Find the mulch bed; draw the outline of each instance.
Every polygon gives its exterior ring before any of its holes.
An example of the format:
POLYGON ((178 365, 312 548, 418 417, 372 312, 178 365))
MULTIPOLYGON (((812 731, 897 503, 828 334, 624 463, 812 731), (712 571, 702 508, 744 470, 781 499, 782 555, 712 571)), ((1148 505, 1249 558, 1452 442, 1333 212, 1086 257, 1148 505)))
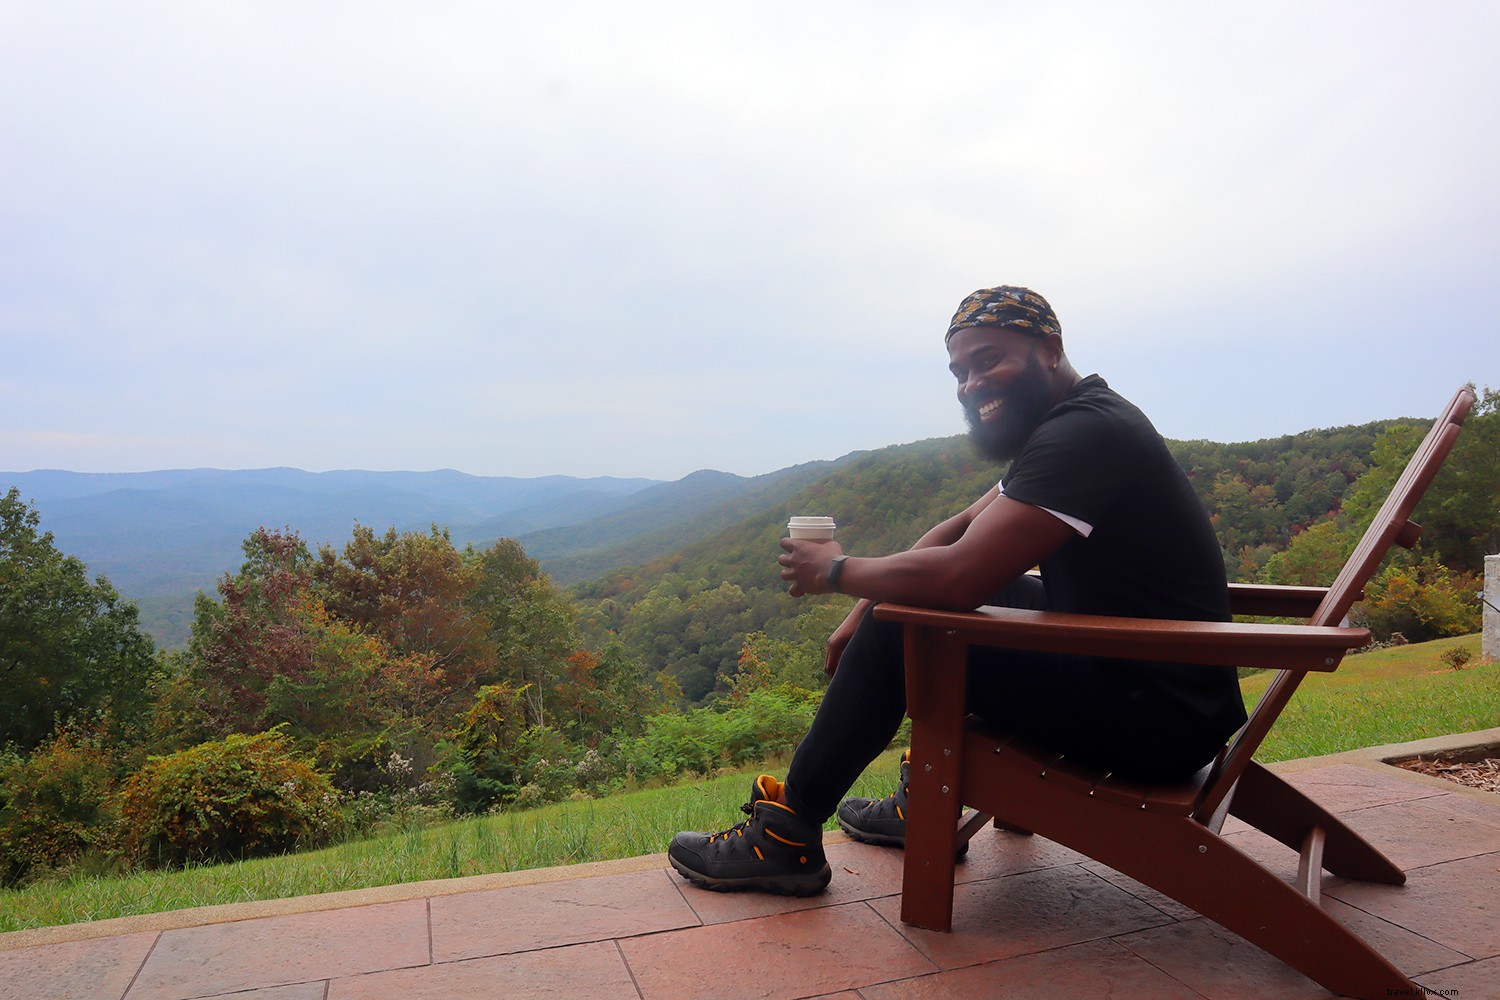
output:
MULTIPOLYGON (((1420 757, 1388 762, 1402 768, 1434 776, 1493 793, 1500 793, 1500 757, 1486 756, 1470 760, 1465 758, 1475 756, 1472 752, 1452 757, 1436 756, 1429 758, 1420 757)), ((1495 748, 1485 748, 1485 752, 1492 753, 1495 748)))

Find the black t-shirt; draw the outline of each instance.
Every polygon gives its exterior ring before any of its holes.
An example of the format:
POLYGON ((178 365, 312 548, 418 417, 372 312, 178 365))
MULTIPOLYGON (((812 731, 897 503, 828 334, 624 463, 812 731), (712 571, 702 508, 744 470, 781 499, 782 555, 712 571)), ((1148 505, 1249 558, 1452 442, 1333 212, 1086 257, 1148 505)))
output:
MULTIPOLYGON (((1094 374, 1082 380, 1048 414, 1018 455, 1001 486, 1007 497, 1085 522, 1093 528, 1087 537, 1077 534, 1040 564, 1049 607, 1057 611, 1114 616, 1226 622, 1230 617, 1226 577, 1220 549, 1205 511, 1183 471, 1145 415, 1094 374)), ((1139 663, 1120 668, 1146 694, 1185 705, 1214 728, 1227 733, 1244 723, 1244 710, 1234 668, 1139 663)))

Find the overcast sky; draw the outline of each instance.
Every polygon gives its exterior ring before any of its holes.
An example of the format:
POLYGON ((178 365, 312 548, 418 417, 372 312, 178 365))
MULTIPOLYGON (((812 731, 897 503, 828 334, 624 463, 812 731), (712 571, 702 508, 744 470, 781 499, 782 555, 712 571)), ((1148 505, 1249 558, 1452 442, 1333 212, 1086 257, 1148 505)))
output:
POLYGON ((1028 284, 1052 300, 1076 367, 1105 375, 1172 437, 1236 441, 1398 416, 1434 416, 1460 383, 1500 384, 1500 58, 1500 3, 1477 2, 724 3, 284 2, 0 0, 0 470, 139 471, 183 467, 414 470, 450 468, 481 475, 678 476, 709 467, 751 476, 812 459, 963 431, 942 341, 948 318, 967 292, 998 283, 1028 284))

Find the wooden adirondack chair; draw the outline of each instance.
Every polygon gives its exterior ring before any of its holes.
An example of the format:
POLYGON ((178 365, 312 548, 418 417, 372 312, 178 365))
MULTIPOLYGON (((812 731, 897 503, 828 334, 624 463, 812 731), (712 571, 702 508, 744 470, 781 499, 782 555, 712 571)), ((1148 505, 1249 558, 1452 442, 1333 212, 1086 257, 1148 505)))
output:
POLYGON ((912 756, 901 918, 907 924, 950 931, 956 847, 987 822, 1044 835, 1168 895, 1260 947, 1336 993, 1380 998, 1416 988, 1396 967, 1319 907, 1321 870, 1348 878, 1402 884, 1405 874, 1334 816, 1251 758, 1308 671, 1333 671, 1347 651, 1367 644, 1369 631, 1340 625, 1392 544, 1414 545, 1421 529, 1408 519, 1450 451, 1476 395, 1468 387, 1459 391, 1425 439, 1331 588, 1231 586, 1236 614, 1306 618, 1300 625, 1185 622, 1101 617, 995 608, 960 614, 889 604, 876 606, 875 617, 903 622, 912 756), (965 667, 969 645, 1274 669, 1278 672, 1239 733, 1212 764, 1186 783, 1152 786, 1120 780, 964 718, 965 667), (1301 854, 1296 887, 1279 878, 1218 835, 1228 812, 1301 854), (977 810, 958 822, 964 804, 977 810))

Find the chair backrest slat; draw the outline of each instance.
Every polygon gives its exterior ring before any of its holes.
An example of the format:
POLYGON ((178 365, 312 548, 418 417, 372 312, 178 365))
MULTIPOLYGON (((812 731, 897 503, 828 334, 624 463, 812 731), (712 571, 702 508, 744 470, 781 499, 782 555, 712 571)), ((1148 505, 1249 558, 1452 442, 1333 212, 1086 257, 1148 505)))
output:
MULTIPOLYGON (((1477 398, 1471 387, 1460 388, 1422 442, 1308 623, 1312 625, 1338 625, 1343 621, 1393 544, 1413 540, 1419 530, 1409 519, 1455 444, 1462 423, 1477 398)), ((1296 690, 1304 673, 1284 670, 1277 673, 1257 703, 1246 725, 1240 730, 1210 777, 1195 813, 1200 819, 1212 815, 1239 777, 1296 690)))

